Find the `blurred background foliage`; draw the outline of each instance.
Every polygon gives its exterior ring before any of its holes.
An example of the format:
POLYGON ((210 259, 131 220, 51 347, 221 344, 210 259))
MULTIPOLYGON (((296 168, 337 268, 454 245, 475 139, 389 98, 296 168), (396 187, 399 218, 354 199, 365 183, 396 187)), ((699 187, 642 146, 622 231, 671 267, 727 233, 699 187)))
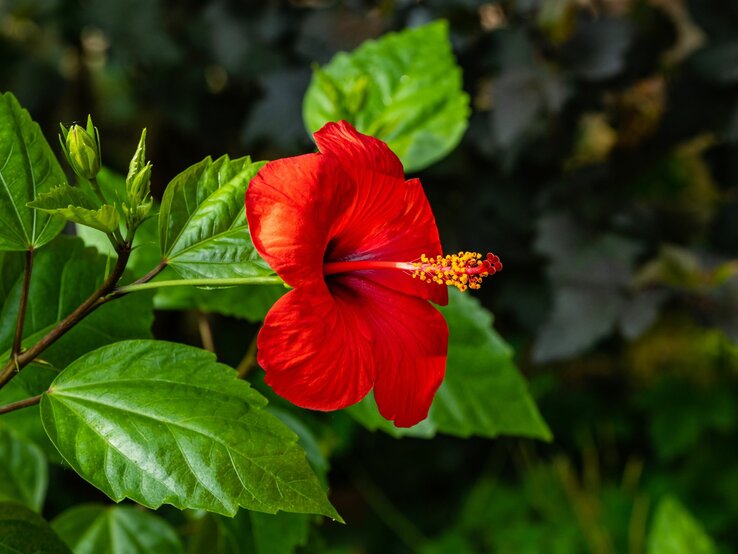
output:
MULTIPOLYGON (((506 269, 477 295, 496 314, 496 328, 513 346, 555 440, 549 444, 519 439, 397 439, 363 430, 342 413, 309 421, 317 440, 310 459, 319 466, 330 453, 332 500, 350 525, 314 525, 303 549, 308 552, 697 553, 738 551, 738 189, 738 3, 722 0, 384 0, 253 0, 0 0, 0 90, 12 91, 52 138, 60 121, 70 123, 92 113, 104 139, 105 164, 122 173, 142 127, 147 127, 156 194, 178 172, 209 154, 271 159, 308 152, 314 147, 302 121, 302 102, 314 63, 325 64, 339 51, 352 50, 367 38, 445 18, 473 107, 469 128, 454 153, 419 174, 431 199, 446 249, 494 250, 506 269)), ((224 361, 236 366, 257 327, 236 318, 192 311, 159 313, 155 325, 157 336, 197 344, 210 341, 224 361)), ((53 519, 74 498, 102 499, 68 472, 56 470, 63 484, 51 491, 44 514, 53 519)), ((169 513, 171 521, 187 531, 189 523, 169 513)))

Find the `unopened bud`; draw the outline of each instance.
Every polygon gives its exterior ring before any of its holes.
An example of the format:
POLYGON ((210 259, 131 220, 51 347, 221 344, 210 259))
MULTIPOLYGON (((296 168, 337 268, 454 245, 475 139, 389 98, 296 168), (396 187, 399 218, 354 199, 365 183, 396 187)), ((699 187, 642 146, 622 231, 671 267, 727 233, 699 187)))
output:
POLYGON ((151 172, 152 166, 150 162, 147 162, 138 172, 131 176, 130 173, 127 182, 128 196, 133 206, 146 200, 149 194, 150 190, 151 172))
POLYGON ((146 161, 146 150, 145 146, 146 134, 146 128, 142 133, 136 150, 129 165, 129 170, 126 179, 126 199, 124 203, 124 209, 130 224, 135 226, 146 218, 152 207, 152 199, 150 198, 151 176, 152 164, 146 161))
POLYGON ((63 138, 62 145, 64 152, 71 167, 78 176, 88 180, 94 179, 100 170, 101 164, 101 157, 99 135, 97 129, 93 126, 91 118, 88 116, 87 128, 74 124, 68 129, 62 128, 63 138))

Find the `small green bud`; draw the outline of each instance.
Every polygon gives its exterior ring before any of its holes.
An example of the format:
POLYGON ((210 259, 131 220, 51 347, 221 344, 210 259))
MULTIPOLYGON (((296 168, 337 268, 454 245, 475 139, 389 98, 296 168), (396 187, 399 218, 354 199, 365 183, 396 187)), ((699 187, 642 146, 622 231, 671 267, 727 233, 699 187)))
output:
POLYGON ((89 180, 96 178, 101 166, 101 157, 99 135, 97 128, 93 126, 91 118, 88 116, 87 128, 74 124, 66 130, 62 125, 62 134, 60 138, 65 155, 71 167, 79 177, 89 180))
POLYGON ((150 191, 151 172, 152 166, 150 162, 147 162, 137 173, 127 180, 128 197, 132 205, 139 204, 147 199, 150 191))
POLYGON ((144 127, 137 148, 129 164, 129 169, 127 177, 127 181, 130 181, 143 168, 146 163, 146 148, 145 144, 147 131, 144 127))
POLYGON ((126 199, 123 207, 130 224, 134 226, 145 219, 152 207, 152 200, 150 196, 151 176, 152 164, 146 161, 146 149, 145 145, 146 135, 146 129, 144 129, 135 152, 129 165, 129 169, 126 181, 126 199))

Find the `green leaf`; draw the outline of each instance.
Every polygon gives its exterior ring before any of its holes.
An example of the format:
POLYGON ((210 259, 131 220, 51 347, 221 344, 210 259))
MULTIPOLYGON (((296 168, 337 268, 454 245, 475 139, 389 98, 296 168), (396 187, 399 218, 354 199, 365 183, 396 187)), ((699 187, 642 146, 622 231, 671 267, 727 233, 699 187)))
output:
POLYGON ((45 457, 40 449, 33 444, 18 438, 8 430, 0 428, 0 500, 4 501, 9 500, 19 502, 37 512, 41 510, 46 493, 48 482, 48 468, 45 457))
POLYGON ((717 548, 711 539, 705 532, 702 527, 674 497, 666 497, 659 502, 652 524, 648 539, 648 554, 717 554, 717 548))
POLYGON ((216 362, 214 355, 197 348, 159 341, 122 341, 87 354, 69 366, 56 379, 41 401, 42 420, 50 438, 70 466, 85 479, 117 501, 127 497, 153 509, 166 502, 180 508, 203 509, 227 515, 234 515, 239 507, 274 513, 279 510, 322 514, 336 519, 340 518, 326 498, 317 478, 307 463, 304 452, 296 443, 298 437, 276 418, 265 411, 266 400, 231 369, 216 362))
POLYGON ((114 206, 106 204, 98 208, 79 187, 72 187, 65 184, 54 188, 49 192, 39 194, 35 201, 27 203, 29 207, 51 214, 59 215, 70 221, 109 233, 119 229, 119 214, 114 206))
POLYGON ((132 506, 125 505, 117 506, 106 506, 98 504, 85 504, 76 506, 64 512, 52 521, 52 527, 60 537, 75 554, 115 554, 119 553, 134 554, 180 554, 183 550, 181 542, 174 529, 162 518, 150 512, 140 510, 132 506))
POLYGON ((71 554, 71 552, 42 517, 24 506, 13 502, 0 502, 0 554, 71 554))
POLYGON ((169 183, 163 197, 159 215, 159 228, 161 251, 168 263, 182 278, 226 278, 268 275, 273 273, 266 263, 259 257, 250 239, 244 208, 244 195, 250 180, 262 166, 264 162, 252 162, 248 157, 232 160, 225 155, 214 162, 208 158, 182 172, 169 183))
POLYGON ((349 410, 350 414, 371 430, 379 428, 396 436, 407 435, 423 437, 433 436, 436 431, 463 437, 475 435, 490 438, 500 435, 522 436, 547 440, 551 440, 551 433, 539 413, 529 393, 525 382, 514 364, 512 350, 492 328, 492 316, 475 298, 451 289, 448 307, 441 308, 449 326, 450 333, 446 376, 434 400, 427 419, 410 429, 397 429, 379 415, 371 396, 349 410))
POLYGON ((0 250, 20 251, 39 248, 55 237, 64 227, 64 219, 37 212, 26 204, 34 200, 38 195, 66 182, 65 176, 39 127, 11 93, 0 94, 0 250))
POLYGON ((198 529, 192 541, 188 554, 291 554, 300 546, 304 546, 308 540, 309 530, 309 515, 288 513, 266 514, 252 511, 240 510, 233 519, 209 514, 200 520, 198 529))
MULTIPOLYGON (((24 346, 29 347, 52 329, 54 325, 74 310, 102 284, 109 261, 90 248, 86 248, 80 239, 62 235, 46 248, 35 253, 24 330, 24 346)), ((151 293, 138 293, 115 300, 100 307, 83 320, 43 353, 42 358, 61 369, 84 353, 103 345, 126 338, 148 338, 153 320, 152 297, 151 293)), ((4 352, 10 348, 15 330, 16 318, 22 286, 22 274, 15 275, 15 282, 5 298, 0 297, 0 359, 8 359, 4 352)), ((38 394, 44 389, 33 391, 38 394)))
POLYGON ((468 95, 463 92, 461 71, 452 54, 447 22, 437 21, 427 25, 387 35, 375 41, 367 41, 353 52, 337 54, 328 65, 316 70, 304 100, 303 115, 308 132, 315 132, 329 121, 348 120, 360 131, 374 136, 386 142, 402 161, 406 171, 416 171, 425 168, 446 155, 458 145, 466 128, 470 111, 468 95))

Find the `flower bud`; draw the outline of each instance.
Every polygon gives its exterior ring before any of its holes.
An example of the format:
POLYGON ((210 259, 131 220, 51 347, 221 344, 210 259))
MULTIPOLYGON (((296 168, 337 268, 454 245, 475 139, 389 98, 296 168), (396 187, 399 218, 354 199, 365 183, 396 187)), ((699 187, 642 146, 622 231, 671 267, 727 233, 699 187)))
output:
POLYGON ((144 129, 141 136, 139 143, 129 165, 129 170, 126 179, 126 199, 124 202, 124 209, 130 225, 136 225, 146 218, 152 207, 153 202, 150 196, 151 173, 152 167, 151 163, 146 161, 146 150, 145 146, 146 134, 146 129, 144 129))
POLYGON ((134 205, 140 204, 146 200, 149 194, 150 190, 151 172, 152 166, 150 162, 147 162, 138 172, 128 178, 126 183, 128 196, 131 204, 134 205))
POLYGON ((69 129, 65 129, 62 125, 63 140, 60 139, 65 154, 70 165, 76 174, 80 177, 89 180, 94 179, 97 175, 101 166, 101 159, 99 136, 97 129, 93 126, 91 118, 88 116, 87 128, 74 124, 69 129))

